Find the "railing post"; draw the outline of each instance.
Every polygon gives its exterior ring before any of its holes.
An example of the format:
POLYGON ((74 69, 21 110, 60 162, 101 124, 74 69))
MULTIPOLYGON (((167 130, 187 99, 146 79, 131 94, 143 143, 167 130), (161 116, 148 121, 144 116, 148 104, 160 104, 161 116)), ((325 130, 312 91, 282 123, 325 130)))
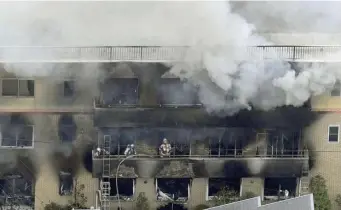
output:
POLYGON ((293 50, 292 55, 293 53, 292 58, 294 62, 296 59, 296 46, 293 46, 293 50))
POLYGON ((138 47, 140 48, 140 59, 142 62, 143 58, 143 47, 142 46, 138 47))

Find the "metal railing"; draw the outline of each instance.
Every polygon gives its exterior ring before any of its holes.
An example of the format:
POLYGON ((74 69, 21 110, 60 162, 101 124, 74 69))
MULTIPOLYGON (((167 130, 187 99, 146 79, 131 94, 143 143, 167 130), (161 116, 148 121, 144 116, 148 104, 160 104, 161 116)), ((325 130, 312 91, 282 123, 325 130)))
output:
MULTIPOLYGON (((137 154, 134 158, 141 159, 151 158, 153 159, 158 158, 163 159, 168 158, 255 158, 259 157, 264 158, 308 158, 308 150, 279 150, 276 152, 269 150, 256 150, 234 149, 212 149, 208 148, 201 151, 190 151, 190 147, 178 148, 183 150, 181 153, 176 151, 178 150, 173 148, 169 156, 166 156, 162 158, 160 156, 158 153, 158 148, 152 149, 154 148, 148 148, 148 152, 144 152, 136 148, 137 154)), ((125 149, 112 151, 107 155, 105 155, 105 158, 120 159, 126 157, 123 153, 125 149)), ((97 156, 95 154, 95 152, 93 152, 93 159, 103 159, 103 155, 97 156)))
MULTIPOLYGON (((162 62, 183 61, 186 57, 187 51, 192 48, 185 46, 86 46, 76 47, 70 46, 66 47, 54 46, 28 46, 24 47, 14 46, 8 47, 0 46, 0 62, 4 63, 17 62, 56 62, 60 63, 73 62, 121 62, 125 61, 134 62, 162 62)), ((293 61, 340 61, 341 46, 287 46, 267 45, 265 46, 254 46, 246 48, 246 52, 250 57, 250 59, 277 59, 293 61)))

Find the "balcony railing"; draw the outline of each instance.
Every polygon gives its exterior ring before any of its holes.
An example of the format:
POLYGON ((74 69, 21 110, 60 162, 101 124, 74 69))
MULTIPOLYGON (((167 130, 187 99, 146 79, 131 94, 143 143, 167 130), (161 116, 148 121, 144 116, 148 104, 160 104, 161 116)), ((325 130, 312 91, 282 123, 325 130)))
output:
MULTIPOLYGON (((5 63, 16 62, 32 62, 47 63, 56 62, 58 63, 81 62, 162 62, 183 61, 190 47, 184 46, 84 46, 78 47, 38 46, 27 46, 23 47, 13 46, 11 47, 0 47, 0 62, 5 63)), ((341 46, 273 46, 268 45, 264 46, 255 46, 247 48, 246 50, 251 59, 276 59, 292 61, 313 62, 317 61, 326 62, 333 62, 340 61, 341 46)))
MULTIPOLYGON (((258 157, 263 158, 308 158, 308 150, 284 150, 276 152, 265 150, 252 151, 248 151, 241 149, 211 149, 207 148, 207 149, 200 152, 200 154, 191 154, 188 147, 182 149, 188 149, 188 151, 181 153, 173 150, 169 156, 165 156, 161 158, 159 154, 158 155, 158 150, 154 150, 148 147, 148 152, 144 153, 144 152, 139 153, 137 150, 137 155, 143 155, 143 156, 132 158, 135 159, 154 159, 158 158, 162 159, 169 158, 254 158, 258 157)), ((108 153, 104 155, 96 156, 94 150, 93 155, 93 159, 99 159, 108 158, 117 159, 124 158, 125 156, 122 151, 116 151, 109 154, 108 153)))

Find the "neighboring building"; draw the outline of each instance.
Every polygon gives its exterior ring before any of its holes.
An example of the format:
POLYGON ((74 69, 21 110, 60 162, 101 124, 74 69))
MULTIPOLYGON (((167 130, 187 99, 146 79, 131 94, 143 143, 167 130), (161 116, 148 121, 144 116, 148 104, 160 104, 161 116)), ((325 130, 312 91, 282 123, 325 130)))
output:
MULTIPOLYGON (((66 204, 73 199, 76 184, 85 186, 84 193, 88 199, 87 206, 96 206, 96 192, 100 189, 102 206, 110 204, 111 209, 117 209, 120 203, 124 209, 135 209, 136 197, 143 191, 154 209, 191 208, 209 202, 222 186, 226 186, 236 191, 239 196, 251 192, 266 200, 276 200, 280 191, 289 190, 290 197, 308 193, 309 173, 309 148, 301 133, 305 125, 290 119, 282 119, 272 123, 261 121, 268 114, 270 119, 276 119, 276 112, 246 114, 242 112, 236 117, 222 120, 208 115, 198 100, 195 88, 182 83, 179 79, 162 77, 167 70, 165 66, 158 63, 167 60, 155 56, 155 49, 143 48, 136 55, 121 61, 138 60, 147 57, 153 63, 117 63, 121 59, 106 58, 107 64, 84 64, 78 57, 63 61, 73 63, 53 64, 54 69, 72 72, 70 76, 38 77, 18 77, 2 69, 1 80, 0 120, 1 124, 1 152, 3 163, 0 182, 0 186, 12 186, 11 190, 1 190, 7 193, 19 189, 32 202, 20 201, 24 205, 34 203, 35 209, 41 209, 51 201, 61 204, 66 204), (128 144, 134 144, 136 152, 140 157, 129 158, 122 163, 118 172, 118 187, 115 181, 116 169, 124 154, 128 144), (170 157, 160 158, 159 147, 165 137, 172 146, 170 157), (78 75, 89 75, 89 70, 105 75, 98 81, 90 77, 78 75), (103 156, 95 156, 97 146, 111 154, 103 156), (8 174, 17 176, 19 181, 8 178, 8 174), (116 186, 119 190, 120 198, 118 203, 116 186), (183 92, 182 97, 173 92, 183 92), (20 182, 25 183, 17 187, 20 182)), ((321 128, 327 128, 329 124, 338 125, 332 114, 327 114, 309 128, 315 139, 324 132, 321 128)), ((315 171, 322 171, 329 180, 336 169, 337 163, 325 163, 323 157, 316 161, 315 171), (328 164, 336 164, 325 170, 328 164)), ((281 48, 282 55, 291 61, 293 54, 283 55, 293 48, 281 48)), ((313 141, 315 147, 322 143, 319 138, 313 141)), ((317 110, 318 104, 314 98, 313 105, 317 110)), ((328 181, 330 189, 337 186, 328 181)), ((3 198, 8 199, 11 195, 3 194, 3 198)), ((308 110, 304 106, 299 112, 308 110)), ((305 138, 312 139, 307 132, 305 138)))
POLYGON ((301 209, 310 210, 314 210, 314 203, 313 196, 314 195, 310 194, 308 195, 300 196, 295 198, 287 199, 271 203, 272 204, 261 205, 261 197, 256 197, 236 202, 220 206, 214 207, 205 210, 303 210, 301 209))

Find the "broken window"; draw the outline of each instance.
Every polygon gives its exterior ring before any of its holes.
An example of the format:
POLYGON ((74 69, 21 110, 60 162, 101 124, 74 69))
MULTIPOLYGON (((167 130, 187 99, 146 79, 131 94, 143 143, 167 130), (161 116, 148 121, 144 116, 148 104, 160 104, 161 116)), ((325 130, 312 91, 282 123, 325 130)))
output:
POLYGON ((64 81, 63 84, 63 93, 64 97, 73 97, 75 92, 75 81, 64 81))
POLYGON ((210 178, 208 181, 207 198, 208 200, 215 196, 217 196, 221 190, 225 190, 229 191, 230 194, 234 196, 239 197, 240 193, 241 179, 239 178, 210 178))
POLYGON ((3 79, 2 82, 2 95, 5 96, 34 96, 35 89, 34 80, 27 80, 9 79, 3 79))
POLYGON ((231 128, 227 128, 224 133, 221 140, 222 147, 220 150, 220 156, 232 156, 241 155, 242 153, 243 147, 243 143, 248 137, 248 133, 245 129, 231 128))
POLYGON ((60 171, 59 176, 59 194, 62 196, 68 195, 72 195, 73 189, 73 178, 72 174, 68 172, 60 171))
POLYGON ((101 92, 101 101, 105 106, 126 105, 134 105, 138 104, 139 96, 138 91, 138 87, 139 83, 137 78, 112 78, 107 80, 100 86, 101 92))
POLYGON ((33 204, 33 184, 32 180, 28 179, 26 179, 21 175, 11 175, 7 176, 5 175, 0 181, 0 196, 1 200, 4 205, 12 205, 10 204, 25 205, 32 206, 33 204))
POLYGON ((288 178, 284 177, 282 178, 265 178, 264 181, 264 197, 267 199, 277 199, 283 196, 284 196, 284 192, 286 189, 289 193, 289 197, 294 197, 296 194, 297 180, 299 180, 295 177, 290 177, 288 178))
POLYGON ((119 196, 121 200, 132 200, 135 193, 135 184, 136 180, 131 178, 118 178, 117 181, 118 186, 116 185, 116 180, 115 178, 111 178, 110 181, 110 195, 113 199, 117 199, 117 194, 120 193, 119 194, 119 196), (117 189, 116 188, 118 187, 118 191, 118 193, 117 193, 117 189))
POLYGON ((1 128, 1 146, 4 147, 17 147, 24 148, 33 147, 33 126, 29 125, 3 125, 1 128))
POLYGON ((186 202, 188 199, 190 195, 190 189, 191 179, 189 178, 157 178, 156 180, 157 200, 164 201, 169 201, 186 202))
POLYGON ((198 89, 194 86, 187 82, 183 82, 178 78, 162 78, 159 83, 156 87, 159 101, 159 104, 164 105, 173 105, 186 106, 201 105, 201 104, 198 97, 198 89))
POLYGON ((213 156, 218 156, 218 157, 225 154, 225 149, 224 145, 221 140, 225 132, 225 129, 205 129, 206 140, 209 142, 210 155, 213 156))
POLYGON ((270 155, 274 157, 280 156, 281 157, 291 157, 298 154, 300 147, 301 135, 299 131, 283 130, 272 130, 268 132, 268 139, 267 154, 270 155))
POLYGON ((72 142, 76 137, 76 133, 77 127, 72 115, 61 115, 59 121, 59 137, 62 142, 72 142))

